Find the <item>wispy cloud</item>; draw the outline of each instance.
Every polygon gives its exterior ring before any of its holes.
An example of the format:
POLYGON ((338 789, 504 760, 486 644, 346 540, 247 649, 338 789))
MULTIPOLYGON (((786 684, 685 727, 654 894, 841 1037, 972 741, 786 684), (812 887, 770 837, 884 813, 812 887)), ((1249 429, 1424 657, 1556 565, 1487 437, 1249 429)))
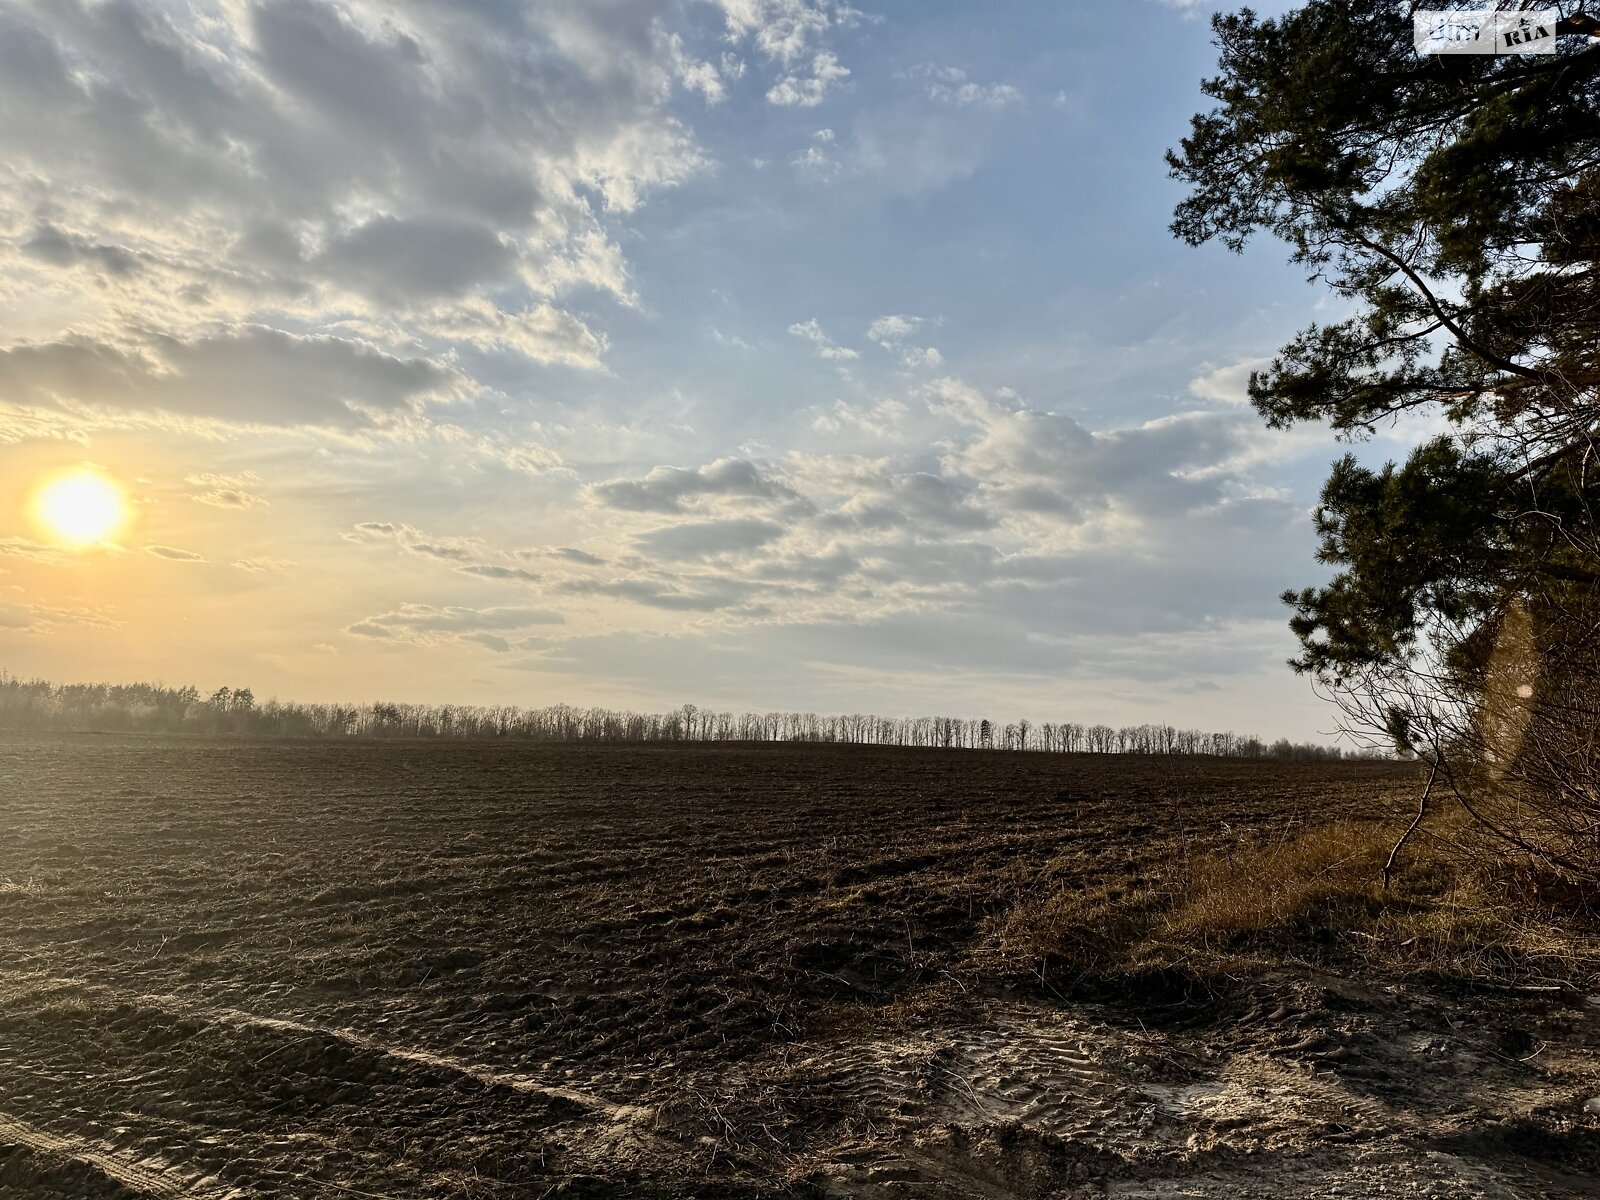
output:
POLYGON ((783 77, 768 90, 767 99, 771 104, 786 107, 812 108, 821 104, 831 88, 850 76, 850 70, 840 65, 836 57, 831 52, 820 52, 813 58, 807 74, 790 74, 783 77))
POLYGON ((275 556, 259 556, 236 560, 232 565, 241 570, 254 574, 278 573, 290 570, 296 565, 293 561, 275 556))
POLYGON ((204 563, 208 560, 202 555, 188 550, 161 545, 147 545, 145 549, 146 553, 165 560, 184 563, 204 563))
POLYGON ((925 63, 906 72, 906 77, 915 80, 923 86, 929 98, 940 103, 961 107, 974 107, 996 112, 1023 104, 1023 93, 1015 86, 1004 83, 979 83, 969 78, 967 72, 962 68, 925 63))
POLYGON ((534 627, 561 624, 565 619, 559 612, 547 609, 524 607, 500 607, 478 608, 410 603, 352 624, 345 632, 357 637, 371 640, 420 645, 466 642, 482 645, 497 653, 508 653, 513 647, 508 635, 534 627))
POLYGON ((819 323, 814 317, 805 321, 791 324, 788 329, 789 333, 810 343, 818 357, 832 361, 848 361, 859 358, 859 351, 836 344, 822 329, 819 323))
POLYGON ((268 501, 255 488, 260 481, 251 473, 235 476, 210 473, 201 473, 186 477, 187 484, 204 489, 190 495, 191 500, 208 506, 227 509, 245 509, 268 506, 268 501))
POLYGON ((909 345, 908 339, 927 323, 920 317, 892 314, 876 319, 869 327, 867 335, 869 339, 884 349, 896 355, 907 368, 930 368, 940 366, 944 357, 936 347, 909 345))

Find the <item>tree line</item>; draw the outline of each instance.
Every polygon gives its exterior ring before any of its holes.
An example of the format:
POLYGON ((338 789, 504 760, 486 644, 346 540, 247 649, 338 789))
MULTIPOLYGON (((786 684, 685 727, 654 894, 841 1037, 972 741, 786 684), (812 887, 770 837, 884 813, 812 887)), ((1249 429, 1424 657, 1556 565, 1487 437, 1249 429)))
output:
POLYGON ((59 684, 44 680, 24 680, 0 671, 0 729, 31 731, 77 731, 325 738, 513 739, 534 742, 804 742, 1019 751, 1202 755, 1318 761, 1352 756, 1340 747, 1202 731, 1152 723, 1119 727, 1068 721, 996 723, 982 718, 912 717, 796 712, 736 713, 687 704, 664 712, 649 713, 560 704, 542 707, 399 704, 311 704, 257 699, 252 689, 223 687, 205 695, 193 686, 174 687, 157 684, 59 684))

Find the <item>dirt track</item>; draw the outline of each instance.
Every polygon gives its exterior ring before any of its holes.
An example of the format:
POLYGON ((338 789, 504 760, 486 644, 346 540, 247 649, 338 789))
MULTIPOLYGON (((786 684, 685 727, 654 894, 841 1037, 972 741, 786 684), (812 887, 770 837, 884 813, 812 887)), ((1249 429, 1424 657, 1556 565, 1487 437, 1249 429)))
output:
POLYGON ((1558 997, 1465 997, 1311 974, 1239 981, 1190 1003, 1181 985, 1071 1000, 996 970, 985 923, 1064 871, 1134 878, 1166 857, 1295 820, 1367 808, 1412 783, 1394 768, 801 747, 645 748, 0 737, 0 1196, 802 1196, 1046 1197, 1596 1196, 1600 1133, 1576 1112, 1600 1087, 1600 1008, 1558 997))

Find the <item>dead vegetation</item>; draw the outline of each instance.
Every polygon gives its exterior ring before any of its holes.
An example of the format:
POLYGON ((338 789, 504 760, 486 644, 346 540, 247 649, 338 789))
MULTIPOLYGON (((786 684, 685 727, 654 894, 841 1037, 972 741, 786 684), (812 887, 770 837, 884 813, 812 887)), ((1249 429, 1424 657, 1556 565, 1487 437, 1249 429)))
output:
POLYGON ((1189 859, 1171 861, 1147 876, 1086 887, 1064 878, 1045 897, 1027 899, 994 923, 997 942, 1007 952, 1038 958, 1039 969, 1091 977, 1180 965, 1188 971, 1295 963, 1356 967, 1383 974, 1424 975, 1483 986, 1590 988, 1600 976, 1600 890, 1489 840, 1465 813, 1437 819, 1408 842, 1389 885, 1383 878, 1403 822, 1344 817, 1247 837, 1189 859))

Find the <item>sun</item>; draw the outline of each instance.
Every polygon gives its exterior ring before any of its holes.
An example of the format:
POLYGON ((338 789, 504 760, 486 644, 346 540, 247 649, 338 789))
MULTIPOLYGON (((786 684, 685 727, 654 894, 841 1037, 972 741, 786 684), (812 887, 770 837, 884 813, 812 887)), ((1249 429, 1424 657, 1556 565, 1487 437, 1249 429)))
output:
POLYGON ((104 542, 124 524, 130 514, 123 489, 111 478, 95 470, 82 468, 59 475, 42 485, 34 494, 32 508, 35 519, 56 541, 72 546, 82 547, 104 542))

